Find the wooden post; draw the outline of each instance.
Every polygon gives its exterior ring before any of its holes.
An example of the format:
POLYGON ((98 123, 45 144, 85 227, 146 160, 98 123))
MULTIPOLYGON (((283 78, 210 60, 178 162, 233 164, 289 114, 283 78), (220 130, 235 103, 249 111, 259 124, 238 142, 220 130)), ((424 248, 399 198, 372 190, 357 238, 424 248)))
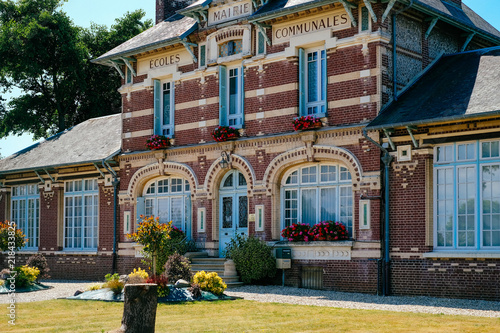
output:
POLYGON ((113 332, 134 333, 155 333, 155 325, 157 305, 157 284, 131 284, 129 285, 125 285, 124 292, 124 308, 122 320, 122 325, 120 329, 113 332))

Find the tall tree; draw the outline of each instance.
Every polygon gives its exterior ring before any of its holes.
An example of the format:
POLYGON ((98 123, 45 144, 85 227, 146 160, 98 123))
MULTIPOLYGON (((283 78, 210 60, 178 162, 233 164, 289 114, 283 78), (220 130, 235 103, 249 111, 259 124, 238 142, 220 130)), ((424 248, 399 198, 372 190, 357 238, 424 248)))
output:
POLYGON ((0 110, 0 138, 11 134, 32 133, 36 139, 52 135, 89 118, 116 113, 120 110, 120 95, 116 90, 120 83, 120 78, 113 69, 92 64, 90 60, 108 51, 151 26, 151 20, 141 21, 145 14, 142 10, 127 14, 108 30, 105 26, 92 25, 90 29, 77 28, 71 20, 60 8, 64 0, 2 0, 0 4, 0 60, 0 84, 4 91, 14 87, 21 89, 22 94, 9 100, 4 110, 0 110))

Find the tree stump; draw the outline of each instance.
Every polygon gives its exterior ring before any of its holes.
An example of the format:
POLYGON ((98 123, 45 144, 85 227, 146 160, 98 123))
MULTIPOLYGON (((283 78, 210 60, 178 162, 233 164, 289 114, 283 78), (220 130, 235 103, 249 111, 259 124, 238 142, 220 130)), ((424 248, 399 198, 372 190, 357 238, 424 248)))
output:
POLYGON ((157 284, 130 284, 125 286, 124 291, 124 308, 121 328, 114 332, 135 333, 155 333, 155 325, 157 305, 157 284))

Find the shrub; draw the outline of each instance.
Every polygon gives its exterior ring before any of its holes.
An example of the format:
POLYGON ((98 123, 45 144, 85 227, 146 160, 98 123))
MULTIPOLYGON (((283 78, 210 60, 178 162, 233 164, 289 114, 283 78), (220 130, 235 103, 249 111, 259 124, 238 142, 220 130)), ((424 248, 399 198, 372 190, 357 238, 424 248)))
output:
MULTIPOLYGON (((162 244, 162 246, 158 249, 156 263, 157 261, 157 273, 160 274, 164 272, 165 265, 169 257, 175 253, 178 253, 182 255, 189 251, 195 250, 194 242, 188 241, 186 236, 183 231, 173 225, 169 233, 169 239, 165 240, 162 244)), ((148 253, 144 253, 145 258, 141 261, 149 267, 152 267, 152 256, 148 253)))
POLYGON ((226 258, 230 258, 234 261, 236 268, 240 275, 243 282, 248 283, 259 281, 268 278, 273 278, 276 273, 276 261, 272 254, 272 247, 267 245, 266 243, 255 237, 251 236, 250 237, 238 235, 231 240, 226 248, 226 258))
POLYGON ((205 273, 207 272, 202 271, 195 274, 193 278, 193 283, 198 284, 202 290, 210 292, 216 295, 221 295, 228 286, 223 282, 222 278, 220 278, 216 272, 205 273))
POLYGON ((197 283, 193 283, 189 289, 188 287, 188 290, 191 294, 194 299, 198 299, 202 297, 201 289, 200 285, 197 283))
POLYGON ((310 226, 306 224, 300 223, 295 224, 295 223, 283 229, 281 234, 286 240, 291 241, 304 241, 306 242, 314 240, 314 236, 310 234, 310 226))
POLYGON ((345 226, 341 222, 326 221, 322 221, 312 227, 310 233, 314 238, 314 240, 323 241, 329 241, 344 240, 348 239, 348 233, 345 226))
POLYGON ((37 279, 37 283, 40 279, 46 279, 51 277, 47 274, 50 270, 46 259, 42 254, 34 254, 27 260, 26 264, 30 267, 34 267, 39 269, 40 273, 37 279))
POLYGON ((15 273, 16 271, 15 280, 15 284, 16 288, 21 288, 31 286, 35 281, 40 272, 37 268, 31 267, 25 265, 18 267, 14 268, 15 273))
POLYGON ((102 287, 104 288, 108 288, 112 290, 114 294, 120 294, 122 291, 124 287, 124 283, 121 281, 114 279, 110 279, 112 280, 108 280, 102 287))
POLYGON ((146 281, 146 283, 152 283, 157 284, 157 293, 158 297, 167 297, 169 294, 170 290, 168 286, 168 278, 163 275, 156 275, 149 277, 146 281))
POLYGON ((85 290, 88 291, 92 291, 99 290, 104 286, 100 283, 94 283, 87 286, 85 290))
POLYGON ((0 251, 9 251, 11 254, 25 246, 27 239, 26 237, 21 230, 16 228, 16 223, 7 221, 1 222, 0 220, 0 251), (13 237, 14 237, 14 241, 11 239, 9 239, 13 237))
POLYGON ((160 262, 157 266, 157 256, 165 246, 170 237, 171 226, 172 222, 166 223, 159 223, 159 217, 154 218, 153 216, 147 217, 141 216, 142 220, 139 224, 136 232, 127 235, 128 238, 144 246, 143 252, 145 253, 146 260, 150 259, 150 266, 152 266, 153 275, 156 275, 156 268, 159 267, 162 269, 164 263, 160 262))
POLYGON ((164 274, 167 276, 168 280, 174 283, 180 279, 186 280, 187 282, 191 281, 192 274, 190 265, 189 260, 185 257, 177 253, 175 253, 169 257, 165 265, 165 269, 164 274))
POLYGON ((133 284, 144 283, 147 279, 149 277, 148 273, 140 268, 136 269, 135 267, 133 271, 128 276, 127 284, 133 284))

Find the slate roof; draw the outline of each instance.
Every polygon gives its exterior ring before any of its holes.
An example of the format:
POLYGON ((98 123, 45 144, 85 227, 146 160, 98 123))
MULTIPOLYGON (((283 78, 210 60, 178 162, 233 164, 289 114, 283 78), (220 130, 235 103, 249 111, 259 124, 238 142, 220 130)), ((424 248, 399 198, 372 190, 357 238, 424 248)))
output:
POLYGON ((170 18, 154 26, 129 40, 106 53, 92 62, 104 64, 109 60, 122 56, 130 56, 137 53, 155 49, 174 44, 179 42, 197 28, 197 22, 192 18, 186 17, 179 15, 175 15, 170 18))
MULTIPOLYGON (((474 29, 480 30, 485 33, 497 39, 500 39, 500 32, 483 19, 477 14, 464 4, 462 4, 462 9, 455 5, 443 0, 414 0, 414 7, 422 10, 426 10, 462 24, 474 29)), ((293 12, 306 9, 305 7, 322 3, 330 3, 333 1, 317 0, 271 0, 253 15, 252 20, 262 19, 283 12, 293 12)))
POLYGON ((48 169, 60 166, 99 162, 116 154, 121 150, 121 114, 114 115, 90 119, 54 136, 20 151, 1 160, 0 161, 0 174, 14 173, 21 171, 48 169))
POLYGON ((428 124, 437 122, 457 120, 483 116, 500 115, 500 47, 490 48, 444 56, 394 102, 382 110, 380 114, 367 126, 366 130, 376 130, 406 126, 428 124))

